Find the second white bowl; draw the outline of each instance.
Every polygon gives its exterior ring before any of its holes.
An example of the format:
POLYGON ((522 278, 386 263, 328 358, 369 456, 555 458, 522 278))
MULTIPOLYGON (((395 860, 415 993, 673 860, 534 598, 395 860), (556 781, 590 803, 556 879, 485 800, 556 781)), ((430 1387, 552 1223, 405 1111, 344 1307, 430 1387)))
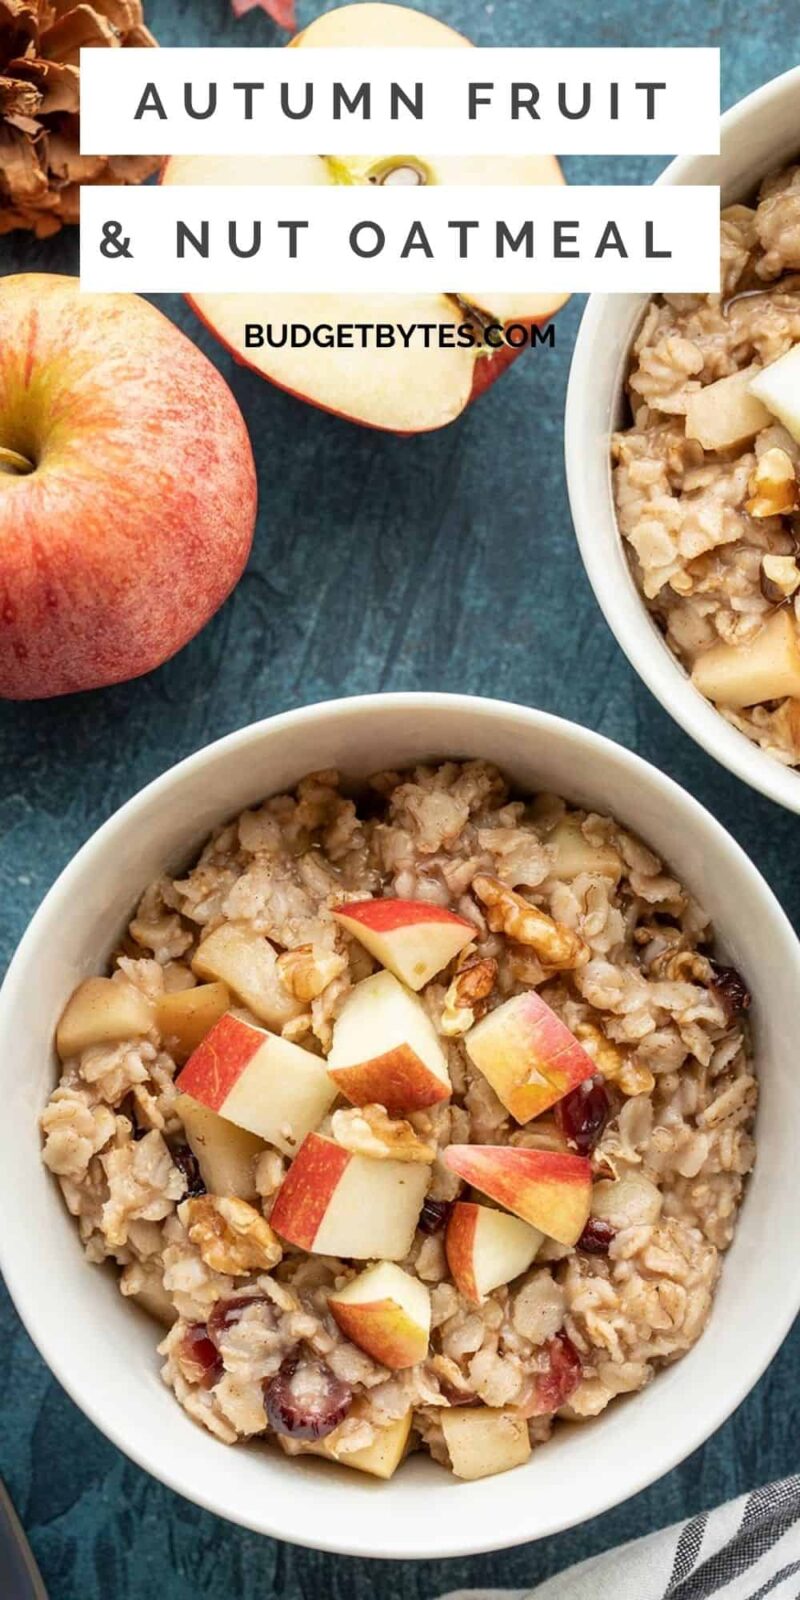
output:
MULTIPOLYGON (((597 599, 611 629, 637 672, 675 720, 709 753, 754 788, 792 811, 800 812, 800 773, 785 767, 732 727, 699 691, 666 645, 634 582, 617 525, 611 478, 610 437, 624 415, 624 386, 631 345, 649 297, 620 295, 591 296, 578 333, 570 374, 565 419, 565 452, 570 503, 581 555, 597 599)), ((747 197, 766 174, 797 156, 800 140, 798 105, 800 98, 800 68, 795 68, 741 101, 722 117, 720 156, 681 158, 670 165, 657 181, 672 184, 720 184, 723 205, 747 197)))

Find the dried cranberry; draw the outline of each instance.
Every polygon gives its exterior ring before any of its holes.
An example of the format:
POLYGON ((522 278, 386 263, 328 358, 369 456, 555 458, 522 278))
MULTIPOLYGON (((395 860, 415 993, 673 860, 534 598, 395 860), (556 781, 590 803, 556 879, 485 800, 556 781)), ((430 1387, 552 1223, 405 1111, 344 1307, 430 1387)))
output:
POLYGON ((449 1217, 452 1206, 450 1202, 426 1198, 417 1224, 419 1231, 426 1235, 433 1235, 444 1227, 449 1217))
POLYGON ((185 1179, 186 1186, 182 1199, 200 1196, 206 1194, 207 1190, 202 1178, 197 1158, 186 1144, 175 1147, 171 1152, 172 1160, 185 1179))
POLYGON ((549 1370, 538 1375, 536 1382, 535 1409, 526 1408, 529 1415, 550 1415, 562 1407, 580 1384, 582 1373, 581 1359, 574 1345, 563 1331, 548 1342, 547 1349, 549 1360, 549 1370))
POLYGON ((439 1385, 441 1394, 450 1407, 455 1407, 474 1404, 476 1397, 474 1392, 460 1389, 444 1380, 440 1379, 439 1385))
POLYGON ((245 1309, 253 1304, 268 1305, 267 1299, 263 1295, 253 1294, 230 1299, 217 1300, 208 1318, 208 1338, 218 1347, 221 1339, 225 1332, 239 1321, 245 1309))
POLYGON ((192 1324, 187 1327, 183 1336, 179 1350, 180 1365, 187 1380, 207 1389, 212 1388, 223 1375, 224 1367, 217 1350, 209 1337, 206 1324, 192 1324))
POLYGON ((589 1155, 599 1140, 609 1118, 611 1107, 602 1077, 596 1075, 581 1084, 557 1103, 554 1108, 555 1119, 564 1137, 580 1154, 589 1155))
POLYGON ((265 1402, 268 1421, 274 1432, 301 1440, 318 1440, 332 1432, 348 1413, 352 1399, 351 1387, 337 1378, 323 1362, 315 1360, 302 1360, 293 1354, 285 1359, 276 1376, 265 1383, 265 1402))
POLYGON ((603 1219, 595 1217, 590 1217, 576 1245, 577 1251, 592 1255, 607 1255, 616 1231, 610 1223, 603 1219))
POLYGON ((722 1005, 727 1023, 731 1024, 739 1013, 749 1008, 751 1001, 751 995, 742 977, 735 968, 711 962, 714 974, 710 985, 722 1005))

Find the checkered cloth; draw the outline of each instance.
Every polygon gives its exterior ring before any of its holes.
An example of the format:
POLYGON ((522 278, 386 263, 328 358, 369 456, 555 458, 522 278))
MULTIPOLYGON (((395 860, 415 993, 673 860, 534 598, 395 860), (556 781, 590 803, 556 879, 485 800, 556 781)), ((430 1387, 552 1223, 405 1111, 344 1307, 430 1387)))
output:
POLYGON ((443 1600, 708 1600, 797 1600, 800 1595, 800 1476, 793 1476, 728 1503, 719 1508, 586 1561, 545 1582, 534 1590, 457 1591, 443 1600))

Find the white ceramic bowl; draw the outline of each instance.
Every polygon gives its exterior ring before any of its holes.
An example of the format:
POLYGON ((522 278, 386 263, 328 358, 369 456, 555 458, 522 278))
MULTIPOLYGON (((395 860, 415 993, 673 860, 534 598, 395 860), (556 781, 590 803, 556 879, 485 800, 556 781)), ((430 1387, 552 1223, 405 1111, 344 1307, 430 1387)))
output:
MULTIPOLYGON (((800 775, 777 762, 730 725, 695 688, 685 670, 673 656, 647 610, 633 580, 616 522, 609 459, 610 435, 623 416, 623 389, 631 344, 649 297, 641 296, 591 296, 581 324, 572 361, 566 406, 565 447, 570 504, 582 557, 598 602, 608 623, 636 671, 670 714, 704 749, 751 786, 791 810, 800 812, 800 775)), ((767 173, 796 157, 800 148, 800 68, 793 69, 741 101, 722 117, 720 157, 684 157, 673 162, 658 179, 659 184, 720 184, 723 205, 747 197, 767 173)))
POLYGON ((508 704, 457 696, 400 694, 339 701, 281 715, 232 735, 180 763, 123 807, 84 846, 47 896, 19 947, 0 995, 0 1264, 23 1322, 57 1378, 93 1422, 135 1461, 189 1499, 251 1529, 333 1551, 377 1557, 444 1557, 518 1544, 575 1524, 640 1490, 701 1444, 743 1398, 771 1359, 800 1305, 800 1212, 795 1131, 800 1122, 800 1077, 795 1068, 794 1019, 800 987, 800 947, 780 907, 750 861, 713 818, 670 780, 625 750, 566 721, 508 704), (104 964, 144 885, 164 868, 186 863, 214 824, 314 769, 336 765, 354 779, 382 767, 444 756, 480 756, 499 763, 527 791, 543 787, 620 817, 662 853, 714 917, 725 953, 746 975, 755 997, 753 1012, 762 1094, 758 1125, 759 1155, 708 1329, 694 1350, 639 1395, 615 1404, 595 1423, 565 1428, 521 1470, 464 1485, 422 1456, 410 1460, 389 1485, 309 1459, 290 1461, 264 1448, 227 1448, 191 1422, 159 1380, 155 1325, 119 1296, 113 1273, 87 1265, 56 1185, 41 1164, 37 1120, 56 1075, 51 1041, 58 1014, 75 983, 104 964))

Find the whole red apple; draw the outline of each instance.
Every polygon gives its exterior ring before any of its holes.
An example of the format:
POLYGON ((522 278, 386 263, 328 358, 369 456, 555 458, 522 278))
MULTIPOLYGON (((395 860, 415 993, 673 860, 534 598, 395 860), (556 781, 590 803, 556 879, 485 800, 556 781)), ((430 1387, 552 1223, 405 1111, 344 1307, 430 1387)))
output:
POLYGON ((247 429, 231 390, 205 356, 159 311, 135 295, 83 295, 75 278, 50 275, 22 275, 0 278, 0 696, 15 699, 47 697, 127 680, 160 665, 196 634, 228 595, 242 572, 252 540, 256 508, 255 469, 247 429))

